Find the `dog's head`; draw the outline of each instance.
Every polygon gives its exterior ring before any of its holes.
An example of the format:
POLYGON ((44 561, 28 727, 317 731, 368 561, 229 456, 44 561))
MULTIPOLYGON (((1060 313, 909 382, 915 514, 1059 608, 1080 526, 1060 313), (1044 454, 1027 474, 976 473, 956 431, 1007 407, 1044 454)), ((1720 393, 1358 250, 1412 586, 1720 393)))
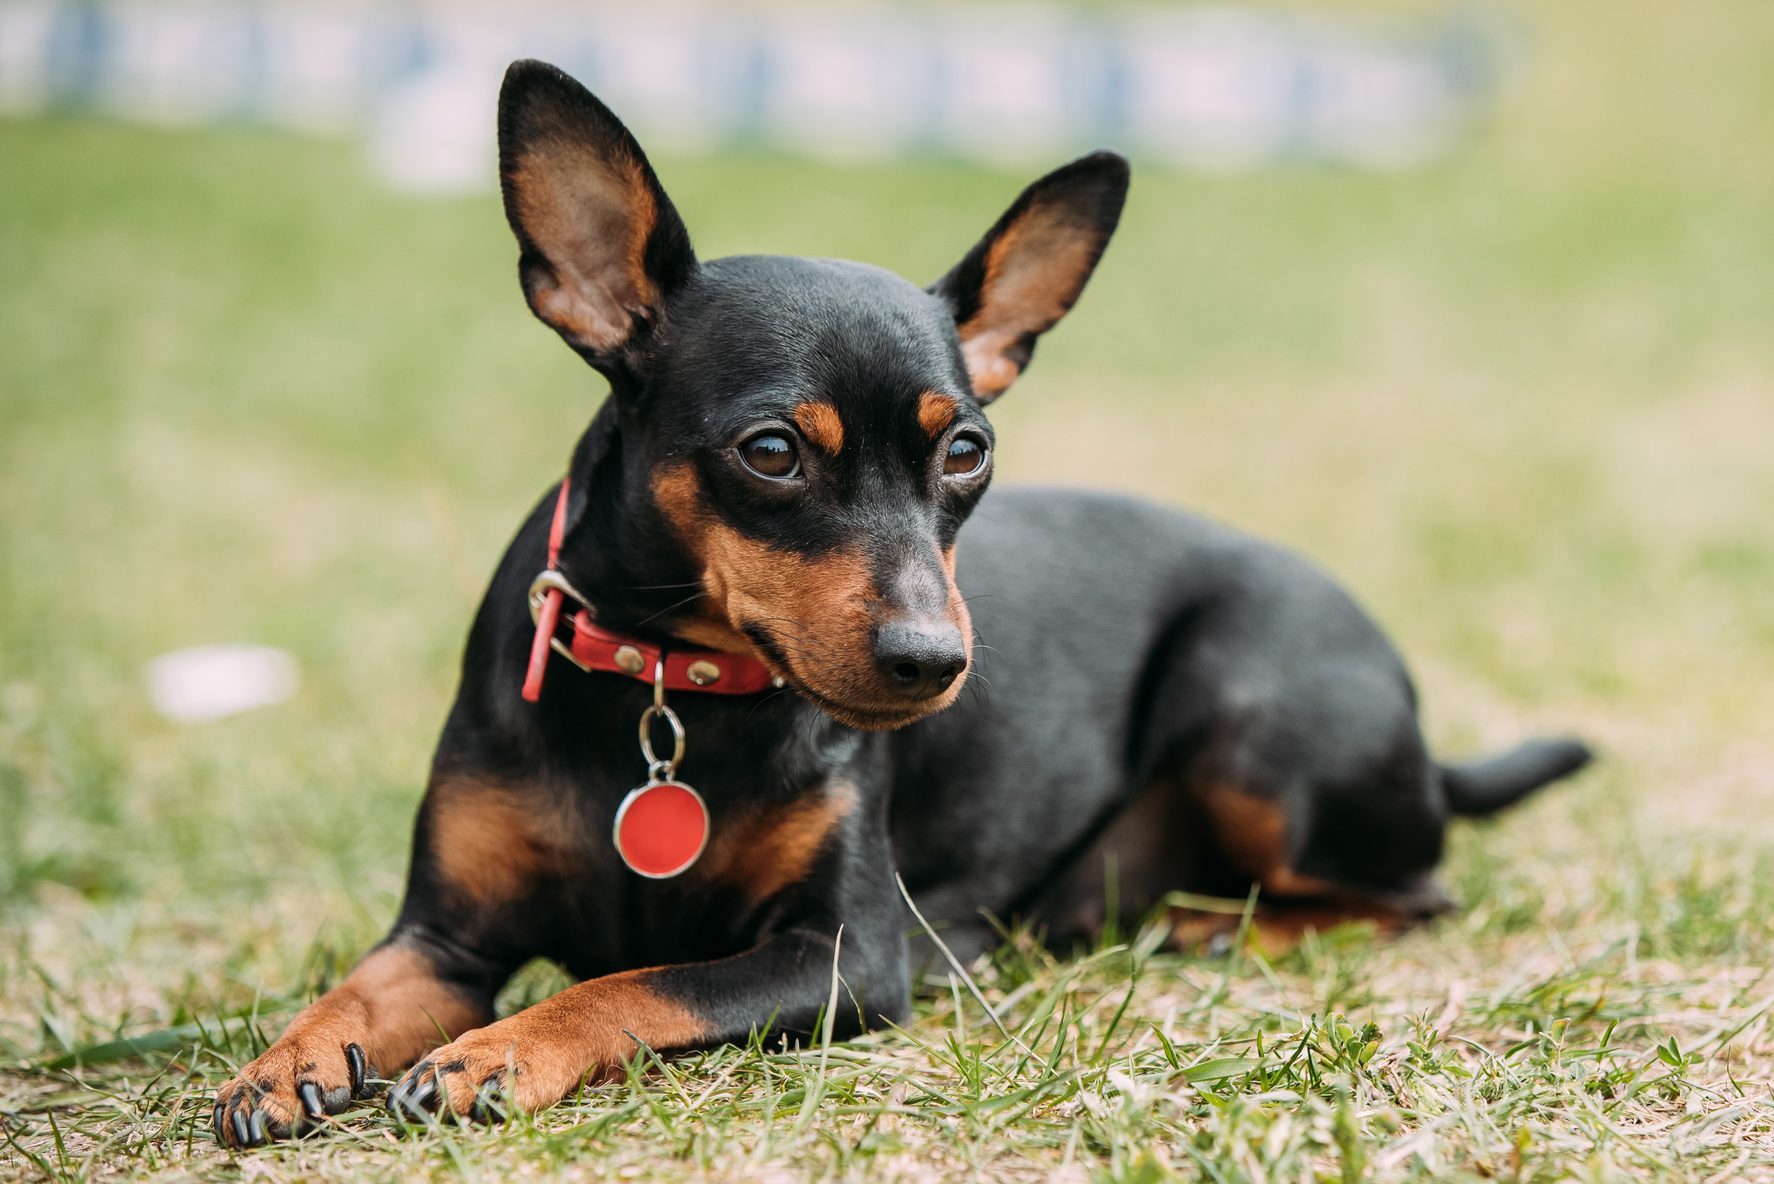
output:
POLYGON ((634 138, 606 107, 565 73, 539 62, 517 62, 507 73, 499 106, 500 171, 506 211, 521 248, 520 279, 531 310, 612 383, 596 474, 577 474, 593 502, 570 529, 567 551, 615 556, 629 585, 689 582, 689 599, 654 613, 652 625, 694 644, 756 654, 798 691, 846 724, 893 728, 949 705, 960 691, 972 654, 968 609, 954 582, 955 536, 991 478, 993 433, 981 410, 1020 375, 1039 335, 1053 326, 1078 298, 1119 218, 1129 173, 1124 159, 1106 152, 1085 157, 1032 184, 952 271, 925 290, 874 266, 778 256, 697 261, 684 226, 634 138))

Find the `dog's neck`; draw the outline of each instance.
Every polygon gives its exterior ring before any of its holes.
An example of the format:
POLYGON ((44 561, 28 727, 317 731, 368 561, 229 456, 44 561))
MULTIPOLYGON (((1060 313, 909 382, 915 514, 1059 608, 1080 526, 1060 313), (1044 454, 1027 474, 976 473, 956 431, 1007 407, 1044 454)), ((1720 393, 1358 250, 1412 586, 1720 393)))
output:
MULTIPOLYGON (((657 645, 713 649, 701 636, 680 634, 678 611, 694 608, 693 595, 701 590, 701 576, 653 502, 643 475, 627 472, 637 459, 625 454, 615 406, 606 403, 577 444, 570 467, 569 512, 558 565, 563 576, 582 594, 600 626, 657 645)), ((750 800, 789 793, 834 776, 854 759, 861 746, 879 741, 838 723, 790 690, 778 690, 737 698, 722 695, 674 694, 671 700, 688 725, 698 750, 743 756, 739 768, 767 767, 777 770, 768 786, 749 780, 735 789, 718 776, 698 777, 698 786, 718 812, 732 790, 750 800)), ((631 751, 634 713, 647 688, 628 676, 560 669, 549 681, 542 708, 592 723, 568 731, 564 743, 584 746, 577 767, 612 759, 620 782, 639 757, 631 751)), ((537 539, 536 571, 546 562, 544 538, 537 539)), ((530 638, 528 614, 520 616, 526 650, 530 638)), ((503 706, 516 704, 516 695, 500 695, 503 706)), ((556 498, 545 499, 551 514, 556 498)))
POLYGON ((604 403, 576 445, 568 471, 572 485, 559 563, 563 574, 585 597, 597 622, 605 628, 656 642, 750 654, 752 647, 734 632, 701 611, 702 572, 677 540, 676 527, 659 512, 634 457, 628 454, 613 397, 604 403))

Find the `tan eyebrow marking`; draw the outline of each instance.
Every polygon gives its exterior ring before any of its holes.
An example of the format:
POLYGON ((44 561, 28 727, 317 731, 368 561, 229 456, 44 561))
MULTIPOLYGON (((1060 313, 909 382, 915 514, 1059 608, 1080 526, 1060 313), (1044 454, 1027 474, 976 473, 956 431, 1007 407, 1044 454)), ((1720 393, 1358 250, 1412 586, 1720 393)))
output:
POLYGON ((803 402, 795 409, 793 417, 807 439, 829 454, 835 455, 842 449, 844 437, 843 424, 837 412, 831 405, 820 402, 803 402))
POLYGON ((920 396, 918 410, 918 421, 927 434, 934 439, 947 429, 957 414, 956 401, 950 396, 928 391, 920 396))

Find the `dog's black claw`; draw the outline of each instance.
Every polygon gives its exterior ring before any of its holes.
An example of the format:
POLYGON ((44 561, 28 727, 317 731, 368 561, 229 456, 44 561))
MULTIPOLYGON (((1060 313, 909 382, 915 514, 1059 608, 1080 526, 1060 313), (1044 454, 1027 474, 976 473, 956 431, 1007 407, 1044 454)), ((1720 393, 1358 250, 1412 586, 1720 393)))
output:
POLYGON ((249 1128, 255 1146, 269 1141, 269 1126, 265 1111, 255 1110, 249 1121, 249 1128))
POLYGON ((349 1069, 351 1093, 353 1097, 361 1097, 365 1095, 368 1076, 367 1058, 361 1046, 354 1042, 346 1045, 344 1050, 349 1069))
POLYGON ((323 1119, 327 1113, 323 1106, 318 1086, 313 1082, 301 1082, 296 1089, 302 1104, 303 1110, 307 1117, 313 1120, 323 1119))
POLYGON ((218 1101, 213 1108, 211 1121, 213 1135, 218 1145, 226 1146, 225 1115, 225 1108, 223 1103, 218 1101))
POLYGON ((231 1113, 231 1125, 237 1147, 248 1147, 253 1145, 246 1117, 238 1107, 231 1113))
POLYGON ((503 1105, 503 1073, 495 1073, 483 1081, 477 1089, 475 1101, 469 1112, 469 1117, 477 1122, 496 1123, 503 1123, 507 1118, 503 1105))
POLYGON ((437 1087, 435 1072, 430 1061, 423 1061, 411 1070, 389 1093, 387 1104, 389 1110, 399 1119, 423 1118, 431 1101, 435 1098, 437 1087))

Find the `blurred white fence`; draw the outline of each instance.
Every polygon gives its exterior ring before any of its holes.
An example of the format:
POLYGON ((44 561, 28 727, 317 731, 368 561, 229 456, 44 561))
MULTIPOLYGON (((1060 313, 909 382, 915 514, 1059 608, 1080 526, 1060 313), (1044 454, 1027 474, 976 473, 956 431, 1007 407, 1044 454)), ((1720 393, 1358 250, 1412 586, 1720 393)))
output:
POLYGON ((1232 171, 1296 160, 1391 168, 1415 166, 1445 150, 1492 98, 1498 75, 1498 31, 1477 9, 1454 8, 1432 18, 1329 16, 1221 6, 1078 10, 1040 4, 898 8, 803 4, 741 11, 712 3, 566 7, 506 3, 488 8, 389 3, 0 0, 0 113, 71 107, 166 125, 245 121, 319 132, 364 132, 378 172, 403 188, 450 190, 490 185, 494 98, 505 63, 528 55, 553 61, 588 83, 652 144, 679 148, 758 143, 821 156, 866 157, 915 153, 1022 162, 1104 144, 1187 167, 1232 171))

